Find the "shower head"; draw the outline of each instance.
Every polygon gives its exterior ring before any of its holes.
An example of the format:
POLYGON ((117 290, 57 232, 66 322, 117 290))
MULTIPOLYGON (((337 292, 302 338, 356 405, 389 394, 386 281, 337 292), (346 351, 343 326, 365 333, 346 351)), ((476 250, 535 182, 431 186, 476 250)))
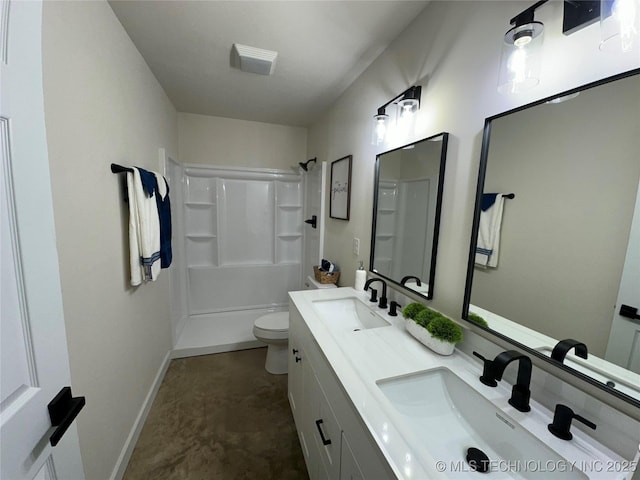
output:
POLYGON ((314 156, 314 158, 310 159, 306 162, 299 162, 299 164, 298 164, 305 172, 309 170, 309 163, 314 162, 315 164, 317 160, 314 156))

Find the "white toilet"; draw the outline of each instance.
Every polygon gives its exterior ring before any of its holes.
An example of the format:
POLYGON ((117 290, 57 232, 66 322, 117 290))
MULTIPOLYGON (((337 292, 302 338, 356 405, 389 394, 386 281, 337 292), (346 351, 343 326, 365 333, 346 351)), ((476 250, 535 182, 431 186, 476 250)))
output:
MULTIPOLYGON (((289 311, 269 313, 260 317, 254 322, 253 335, 260 341, 268 345, 265 369, 272 374, 286 374, 288 369, 288 354, 287 356, 288 347, 289 311)), ((304 289, 337 288, 332 284, 322 284, 318 282, 313 278, 308 276, 304 283, 304 289)))

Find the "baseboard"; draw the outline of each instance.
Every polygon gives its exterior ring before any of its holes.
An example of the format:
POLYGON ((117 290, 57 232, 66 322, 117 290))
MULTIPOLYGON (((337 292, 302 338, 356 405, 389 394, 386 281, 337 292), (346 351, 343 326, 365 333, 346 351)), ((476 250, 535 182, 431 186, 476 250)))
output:
POLYGON ((221 345, 214 345, 198 347, 193 347, 174 349, 171 353, 171 358, 174 359, 190 357, 204 355, 227 352, 263 347, 267 345, 259 341, 255 340, 253 341, 247 341, 223 344, 221 345))
POLYGON ((142 406, 118 459, 109 480, 121 480, 123 477, 134 449, 145 422, 154 400, 168 368, 171 358, 171 350, 165 356, 142 406))

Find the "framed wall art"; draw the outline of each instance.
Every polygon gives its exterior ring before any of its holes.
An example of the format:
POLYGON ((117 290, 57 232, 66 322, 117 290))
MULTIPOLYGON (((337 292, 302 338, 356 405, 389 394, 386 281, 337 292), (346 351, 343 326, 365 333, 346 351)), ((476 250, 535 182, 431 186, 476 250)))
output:
POLYGON ((349 220, 350 204, 350 190, 351 178, 352 156, 350 155, 331 162, 330 198, 330 218, 346 220, 349 220))

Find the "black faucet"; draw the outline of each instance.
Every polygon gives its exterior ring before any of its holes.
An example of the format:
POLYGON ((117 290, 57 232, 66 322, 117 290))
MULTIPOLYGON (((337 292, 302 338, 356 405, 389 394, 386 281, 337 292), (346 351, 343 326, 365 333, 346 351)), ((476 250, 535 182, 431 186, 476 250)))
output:
POLYGON ((415 279, 416 280, 416 284, 417 286, 421 286, 421 281, 417 276, 413 276, 409 275, 408 276, 404 276, 401 280, 401 285, 405 285, 406 282, 411 279, 415 279))
POLYGON ((399 306, 400 308, 402 307, 399 303, 395 301, 391 301, 390 304, 390 306, 388 314, 390 316, 397 316, 397 312, 396 310, 399 306))
POLYGON ((583 343, 573 339, 566 339, 558 342, 553 349, 551 354, 551 358, 563 364, 563 362, 568 352, 573 348, 575 348, 575 354, 579 357, 587 360, 588 354, 587 346, 583 343))
POLYGON ((377 293, 377 289, 374 288, 370 288, 371 292, 371 296, 369 300, 371 302, 378 302, 377 293))
POLYGON ((505 370, 509 363, 518 360, 519 364, 516 383, 512 386, 512 394, 508 403, 521 412, 527 412, 531 410, 529 405, 530 393, 530 384, 532 372, 532 363, 529 357, 515 350, 510 350, 501 353, 491 362, 487 369, 487 375, 490 379, 494 379, 500 381, 505 370))
MULTIPOLYGON (((379 278, 372 278, 367 280, 364 286, 365 292, 373 282, 380 281, 382 284, 382 293, 378 304, 379 308, 387 308, 387 299, 386 295, 387 291, 387 287, 386 283, 383 279, 379 278)), ((372 300, 370 301, 375 301, 372 295, 372 300)))
POLYGON ((594 423, 579 415, 574 413, 572 409, 562 404, 557 404, 554 413, 553 422, 548 425, 548 430, 555 436, 564 440, 571 440, 573 436, 570 431, 571 423, 574 418, 591 428, 595 430, 596 426, 594 423))

